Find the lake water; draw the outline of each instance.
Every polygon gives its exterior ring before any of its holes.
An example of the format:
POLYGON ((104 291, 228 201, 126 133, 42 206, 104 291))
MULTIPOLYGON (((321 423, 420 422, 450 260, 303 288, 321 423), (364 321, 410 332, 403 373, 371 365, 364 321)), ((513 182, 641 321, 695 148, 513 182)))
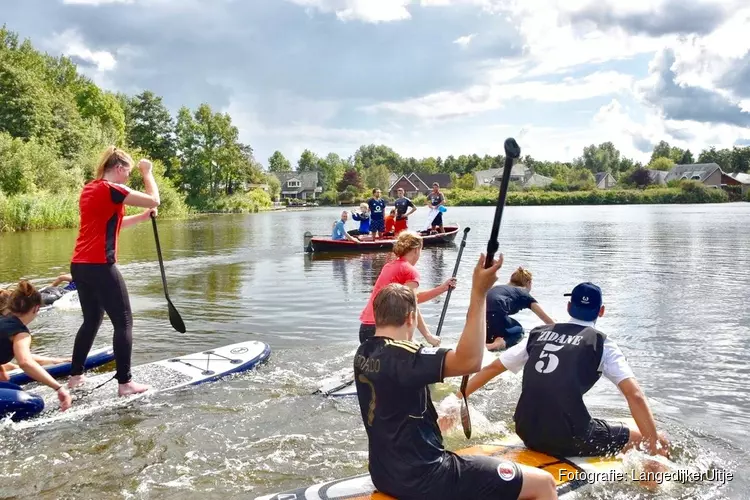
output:
MULTIPOLYGON (((134 314, 134 365, 254 338, 272 346, 271 359, 260 369, 217 382, 159 395, 124 408, 102 411, 79 421, 64 421, 52 427, 19 431, 6 424, 0 428, 0 494, 3 498, 192 499, 248 498, 366 471, 367 441, 356 401, 327 399, 312 394, 321 379, 349 371, 357 344, 358 316, 389 253, 312 257, 303 253, 303 232, 328 233, 339 209, 324 208, 301 211, 203 217, 187 221, 160 221, 159 232, 171 297, 187 325, 188 333, 176 333, 169 325, 151 226, 147 224, 121 232, 120 266, 129 288, 134 314)), ((619 342, 651 403, 659 428, 667 432, 676 444, 676 462, 702 470, 713 468, 731 471, 735 478, 725 485, 706 482, 668 488, 658 495, 647 495, 631 483, 589 493, 590 498, 747 498, 750 406, 748 391, 750 348, 750 203, 714 205, 586 207, 507 207, 499 242, 506 258, 499 283, 519 264, 535 273, 532 293, 555 320, 566 320, 564 293, 583 280, 601 284, 607 309, 598 326, 619 342)), ((41 286, 68 269, 75 230, 0 234, 0 283, 7 284, 25 276, 41 286)), ((472 267, 487 244, 494 208, 450 207, 445 221, 471 227, 459 272, 459 285, 452 295, 442 335, 446 343, 456 341, 464 322, 472 267)), ((502 436, 510 423, 520 389, 520 376, 506 374, 472 397, 473 405, 490 423, 475 426, 471 444, 502 436)), ((80 320, 78 311, 46 311, 33 324, 35 352, 69 356, 80 320)), ((453 247, 424 250, 419 265, 423 289, 435 286, 451 276, 461 236, 453 247)), ((623 396, 603 378, 586 397, 593 415, 614 418, 629 415, 623 396)), ((422 304, 423 315, 434 332, 445 298, 422 304)), ((445 438, 450 450, 469 445, 459 429, 445 438)), ((106 319, 94 347, 111 343, 111 327, 106 319)), ((458 388, 460 378, 434 392, 436 401, 458 388)), ((518 317, 528 329, 539 322, 528 310, 518 317)), ((421 226, 423 208, 411 220, 421 226)))

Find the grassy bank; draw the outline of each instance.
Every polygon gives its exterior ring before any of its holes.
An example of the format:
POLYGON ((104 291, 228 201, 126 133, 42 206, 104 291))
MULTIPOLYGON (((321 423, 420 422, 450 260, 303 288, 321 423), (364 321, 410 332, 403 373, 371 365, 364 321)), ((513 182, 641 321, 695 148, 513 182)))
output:
MULTIPOLYGON (((79 227, 78 193, 54 194, 39 192, 32 194, 25 194, 8 197, 0 193, 0 232, 70 228, 79 227)), ((252 213, 270 209, 272 205, 269 195, 262 191, 254 191, 217 198, 207 205, 198 209, 190 209, 180 198, 175 190, 165 190, 161 195, 161 204, 159 208, 159 217, 163 219, 178 219, 188 217, 192 214, 200 212, 229 213, 252 213)), ((126 213, 130 215, 140 213, 142 209, 135 207, 127 207, 126 213)))

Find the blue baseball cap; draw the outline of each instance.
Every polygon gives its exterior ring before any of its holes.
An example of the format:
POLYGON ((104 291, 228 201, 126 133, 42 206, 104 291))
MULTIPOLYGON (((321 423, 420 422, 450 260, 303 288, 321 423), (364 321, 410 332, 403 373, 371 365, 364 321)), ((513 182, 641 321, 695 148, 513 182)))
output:
POLYGON ((594 321, 598 316, 599 311, 602 305, 602 293, 600 287, 590 282, 585 282, 577 285, 571 292, 563 295, 571 297, 569 313, 573 317, 585 321, 594 321))

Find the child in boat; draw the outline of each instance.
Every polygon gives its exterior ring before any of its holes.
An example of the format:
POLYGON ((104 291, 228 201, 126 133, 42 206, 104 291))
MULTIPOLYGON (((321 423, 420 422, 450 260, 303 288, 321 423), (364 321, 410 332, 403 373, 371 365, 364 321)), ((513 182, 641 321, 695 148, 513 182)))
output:
POLYGON ((389 216, 385 218, 385 232, 383 236, 387 236, 391 237, 394 236, 395 230, 395 221, 396 211, 395 209, 391 209, 389 216))
POLYGON ((360 203, 360 213, 352 212, 352 220, 361 222, 360 223, 358 235, 368 235, 370 231, 370 220, 369 205, 366 203, 360 203))

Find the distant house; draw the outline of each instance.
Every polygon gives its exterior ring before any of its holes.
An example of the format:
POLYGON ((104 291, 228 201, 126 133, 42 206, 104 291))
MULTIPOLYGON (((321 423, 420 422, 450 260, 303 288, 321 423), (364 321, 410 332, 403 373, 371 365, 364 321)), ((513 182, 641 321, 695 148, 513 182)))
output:
POLYGON ((744 184, 750 184, 750 174, 736 172, 734 173, 727 174, 730 176, 735 179, 744 184))
POLYGON ((737 185, 742 186, 741 191, 746 193, 750 187, 741 180, 723 172, 719 165, 715 163, 709 163, 705 164, 695 164, 677 165, 667 174, 666 181, 668 182, 672 180, 696 180, 707 186, 718 188, 729 185, 737 185))
MULTIPOLYGON (((537 187, 544 187, 552 183, 554 179, 535 173, 523 164, 520 163, 513 166, 510 175, 510 182, 518 183, 522 188, 537 187)), ((474 172, 474 188, 483 186, 488 187, 499 187, 501 183, 503 172, 502 168, 483 170, 474 172)))
POLYGON ((616 184, 616 179, 608 172, 599 172, 595 174, 595 180, 596 188, 601 189, 609 189, 613 188, 616 184))
POLYGON ((657 185, 666 185, 666 178, 669 172, 661 170, 647 169, 652 184, 657 185))
POLYGON ((320 186, 318 172, 314 171, 311 172, 273 172, 279 181, 281 186, 281 198, 312 199, 316 199, 318 194, 322 192, 322 187, 320 186))
POLYGON ((410 198, 421 194, 425 195, 431 191, 433 182, 437 182, 441 188, 448 188, 452 187, 450 174, 433 174, 412 172, 411 174, 398 176, 391 184, 388 189, 388 195, 392 197, 396 197, 398 188, 404 189, 404 195, 410 198))

